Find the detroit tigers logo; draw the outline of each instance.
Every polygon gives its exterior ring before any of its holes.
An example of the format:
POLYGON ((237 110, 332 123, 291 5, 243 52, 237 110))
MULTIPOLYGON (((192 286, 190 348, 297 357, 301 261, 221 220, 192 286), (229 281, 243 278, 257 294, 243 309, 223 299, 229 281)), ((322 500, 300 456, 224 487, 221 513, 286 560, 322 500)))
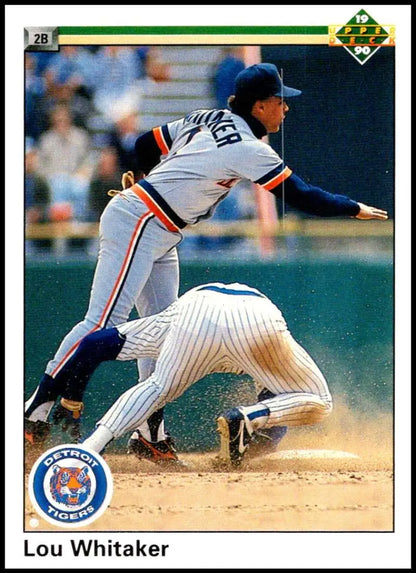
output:
POLYGON ((82 445, 70 444, 63 444, 49 449, 40 456, 33 466, 29 476, 28 486, 30 499, 34 508, 42 518, 52 524, 70 528, 87 525, 102 515, 108 506, 112 495, 113 487, 111 472, 105 460, 96 452, 82 445))
POLYGON ((91 491, 91 481, 88 475, 88 465, 82 468, 61 467, 56 464, 53 468, 53 473, 50 482, 50 491, 55 501, 62 503, 69 507, 82 505, 87 499, 91 491))

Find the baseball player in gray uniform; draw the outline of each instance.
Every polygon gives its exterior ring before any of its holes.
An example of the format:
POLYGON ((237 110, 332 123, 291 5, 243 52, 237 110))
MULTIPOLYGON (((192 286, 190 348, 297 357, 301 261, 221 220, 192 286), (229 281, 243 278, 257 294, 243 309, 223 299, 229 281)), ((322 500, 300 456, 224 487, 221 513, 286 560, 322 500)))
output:
MULTIPOLYGON (((88 334, 126 321, 135 306, 140 316, 145 317, 163 310, 177 298, 179 277, 176 247, 182 239, 182 229, 211 216, 217 204, 226 197, 233 185, 242 179, 249 179, 277 196, 281 196, 284 182, 284 196, 287 203, 305 212, 321 216, 348 216, 363 219, 387 219, 387 212, 306 183, 287 166, 271 146, 262 141, 262 137, 278 130, 289 109, 286 99, 300 95, 300 90, 284 86, 275 65, 265 63, 247 67, 236 77, 235 94, 229 100, 230 109, 197 110, 183 118, 155 128, 139 137, 136 143, 137 163, 134 181, 126 174, 122 178, 127 189, 113 192, 114 196, 102 214, 100 225, 100 249, 86 317, 66 335, 52 360, 48 364, 41 382, 25 405, 25 435, 31 443, 44 440, 49 431, 48 415, 57 398, 63 394, 56 377, 75 353, 82 339, 88 334)), ((79 391, 74 388, 72 395, 58 404, 54 420, 72 424, 75 432, 83 406, 81 385, 79 391)), ((140 430, 148 442, 162 446, 166 437, 161 413, 156 412, 140 430)), ((153 370, 155 362, 146 358, 139 363, 140 380, 145 380, 153 370)))
MULTIPOLYGON (((71 358, 57 376, 59 382, 65 389, 64 396, 71 395, 71 385, 85 385, 99 364, 105 360, 127 361, 147 357, 156 360, 155 370, 149 378, 124 392, 98 423, 94 432, 83 443, 100 453, 113 438, 118 438, 142 425, 153 413, 179 397, 193 384, 208 374, 222 372, 249 375, 270 393, 270 397, 249 406, 237 406, 218 418, 218 427, 221 437, 221 457, 235 465, 239 464, 254 435, 267 428, 315 424, 324 419, 332 411, 332 400, 325 378, 309 354, 294 340, 278 307, 257 289, 238 283, 229 284, 209 283, 191 289, 162 312, 146 318, 134 320, 109 329, 100 330, 84 338, 71 358)), ((176 460, 175 449, 169 448, 169 455, 159 457, 161 461, 168 459, 176 460)))

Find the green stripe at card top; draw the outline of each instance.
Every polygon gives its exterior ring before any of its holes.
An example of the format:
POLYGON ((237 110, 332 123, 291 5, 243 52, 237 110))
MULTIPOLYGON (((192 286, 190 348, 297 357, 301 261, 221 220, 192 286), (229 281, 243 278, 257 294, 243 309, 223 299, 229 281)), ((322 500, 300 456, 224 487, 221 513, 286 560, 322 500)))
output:
POLYGON ((176 43, 181 44, 187 43, 226 44, 236 43, 247 44, 328 44, 328 26, 145 26, 77 26, 73 27, 61 26, 59 30, 59 45, 68 44, 139 43, 144 41, 148 44, 176 43))

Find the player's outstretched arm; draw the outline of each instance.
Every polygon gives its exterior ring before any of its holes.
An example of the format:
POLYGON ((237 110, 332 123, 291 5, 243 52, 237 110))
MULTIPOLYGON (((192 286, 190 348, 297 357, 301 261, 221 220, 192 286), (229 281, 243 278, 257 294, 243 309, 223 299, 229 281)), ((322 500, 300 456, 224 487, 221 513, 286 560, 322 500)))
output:
MULTIPOLYGON (((305 182, 298 176, 292 172, 289 177, 284 180, 284 199, 290 205, 304 212, 318 216, 323 217, 348 216, 360 219, 374 219, 385 220, 389 217, 386 211, 360 203, 346 196, 339 194, 330 193, 316 186, 305 182)), ((268 190, 279 197, 283 197, 283 186, 281 182, 274 188, 268 190)))
POLYGON ((377 208, 358 202, 360 209, 359 213, 354 218, 366 220, 371 219, 388 220, 388 213, 384 210, 377 208))

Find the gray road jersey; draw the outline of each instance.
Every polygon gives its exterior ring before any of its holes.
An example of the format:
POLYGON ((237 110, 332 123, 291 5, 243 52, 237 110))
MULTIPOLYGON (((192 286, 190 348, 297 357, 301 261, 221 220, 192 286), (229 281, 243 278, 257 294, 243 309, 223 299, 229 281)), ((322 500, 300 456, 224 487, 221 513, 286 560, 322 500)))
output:
POLYGON ((225 198, 232 186, 242 179, 248 179, 262 185, 267 189, 274 187, 291 173, 277 153, 266 143, 256 138, 246 121, 241 117, 227 110, 196 110, 185 117, 153 130, 161 142, 159 146, 167 152, 161 162, 149 172, 146 181, 151 184, 178 216, 188 224, 192 224, 203 218, 211 216, 218 202, 225 198))

